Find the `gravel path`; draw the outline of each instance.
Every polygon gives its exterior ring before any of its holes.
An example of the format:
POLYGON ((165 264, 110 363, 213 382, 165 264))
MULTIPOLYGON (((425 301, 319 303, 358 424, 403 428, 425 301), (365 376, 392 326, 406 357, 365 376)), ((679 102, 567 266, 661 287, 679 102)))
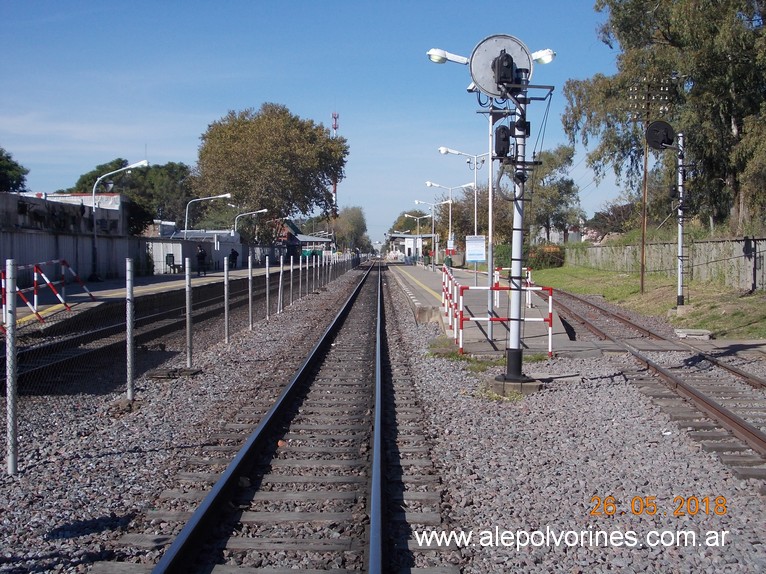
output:
MULTIPOLYGON (((481 382, 502 372, 501 367, 478 376, 467 371, 462 363, 428 355, 428 341, 439 333, 433 325, 419 326, 406 314, 402 341, 416 356, 417 386, 428 414, 436 464, 441 468, 445 490, 444 509, 460 531, 473 531, 473 544, 463 549, 465 573, 513 572, 766 572, 764 497, 757 494, 753 483, 739 480, 689 438, 620 376, 621 365, 608 359, 556 359, 533 368, 549 375, 579 373, 577 379, 554 383, 545 390, 518 402, 492 400, 479 392, 481 382), (673 518, 674 497, 726 497, 726 515, 707 514, 673 518), (695 532, 697 546, 648 547, 645 536, 665 530, 695 532), (632 515, 629 504, 634 497, 657 503, 658 515, 632 515), (591 516, 598 500, 613 495, 617 511, 613 516, 591 516), (728 531, 723 546, 704 546, 708 531, 716 533, 720 544, 722 531, 728 531), (525 542, 524 532, 532 534, 529 543, 517 550, 516 543, 525 542)), ((331 290, 299 300, 281 314, 233 336, 230 347, 221 343, 222 329, 206 328, 195 342, 195 364, 203 368, 203 375, 169 380, 138 379, 138 408, 130 412, 120 403, 121 393, 101 393, 99 381, 58 396, 23 397, 20 407, 20 473, 16 476, 0 475, 0 573, 53 572, 87 572, 90 562, 113 556, 121 530, 147 509, 162 490, 173 487, 183 457, 200 449, 206 435, 219 427, 223 414, 262 382, 289 377, 308 348, 306 332, 320 332, 329 318, 323 309, 353 282, 354 272, 333 283, 331 290)), ((167 343, 168 366, 184 366, 183 339, 167 343)), ((400 305, 409 305, 406 295, 398 294, 400 305)), ((5 419, 5 401, 1 401, 0 414, 5 419)))

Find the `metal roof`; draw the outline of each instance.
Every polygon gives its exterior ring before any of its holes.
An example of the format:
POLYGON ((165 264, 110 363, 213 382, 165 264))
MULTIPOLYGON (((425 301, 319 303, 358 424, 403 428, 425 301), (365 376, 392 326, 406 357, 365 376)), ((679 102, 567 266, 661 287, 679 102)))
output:
POLYGON ((296 234, 296 238, 302 243, 329 243, 332 241, 331 238, 314 236, 301 234, 296 234))

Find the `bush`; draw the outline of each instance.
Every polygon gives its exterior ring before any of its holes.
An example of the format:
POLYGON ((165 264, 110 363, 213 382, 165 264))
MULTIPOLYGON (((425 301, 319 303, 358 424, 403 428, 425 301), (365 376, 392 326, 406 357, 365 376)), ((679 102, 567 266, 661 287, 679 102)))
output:
POLYGON ((495 244, 493 252, 493 258, 495 267, 510 268, 511 264, 511 244, 495 244))
POLYGON ((529 253, 526 262, 527 267, 534 269, 544 269, 562 267, 565 261, 565 251, 562 246, 551 244, 534 245, 529 249, 529 253))

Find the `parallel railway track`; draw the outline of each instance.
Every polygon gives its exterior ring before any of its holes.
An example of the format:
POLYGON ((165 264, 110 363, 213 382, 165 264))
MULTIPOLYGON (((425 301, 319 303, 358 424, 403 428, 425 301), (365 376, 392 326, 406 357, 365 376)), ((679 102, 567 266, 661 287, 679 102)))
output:
MULTIPOLYGON (((17 334, 17 373, 21 392, 29 382, 44 383, 49 376, 55 381, 59 373, 102 357, 113 357, 116 349, 124 348, 126 330, 124 302, 105 302, 82 313, 74 320, 41 325, 32 324, 19 330, 17 334)), ((164 293, 159 301, 146 305, 139 299, 137 303, 134 340, 137 345, 148 343, 170 333, 183 331, 186 325, 184 289, 164 293)), ((195 323, 223 315, 223 288, 221 284, 201 286, 193 298, 192 319, 195 323)), ((249 299, 246 281, 232 281, 229 304, 231 310, 240 309, 248 305, 249 299)), ((255 276, 253 295, 261 313, 266 301, 266 285, 264 276, 255 276)), ((0 387, 4 387, 5 375, 5 338, 0 341, 0 387)), ((276 293, 279 287, 276 283, 270 286, 271 293, 276 293)))
POLYGON ((373 398, 376 330, 366 326, 375 324, 376 296, 375 282, 362 283, 278 401, 262 421, 157 566, 154 572, 189 572, 203 540, 208 557, 242 564, 277 565, 290 555, 297 564, 314 561, 340 569, 371 557, 365 536, 370 523, 365 511, 370 499, 368 454, 373 450, 370 433, 373 398), (213 533, 219 528, 216 513, 231 525, 216 542, 213 533), (233 499, 236 508, 233 513, 223 510, 233 499))
POLYGON ((584 325, 598 337, 611 340, 643 365, 652 376, 626 368, 626 375, 667 410, 681 425, 690 429, 706 449, 724 453, 721 457, 732 465, 736 474, 744 478, 766 478, 766 381, 721 359, 700 351, 691 345, 673 340, 673 348, 684 347, 688 352, 669 352, 649 353, 638 350, 635 338, 666 339, 650 329, 639 325, 619 313, 615 313, 586 299, 557 290, 556 305, 561 315, 584 325), (663 381, 665 389, 658 389, 657 380, 663 381), (671 392, 684 399, 673 400, 671 392))
MULTIPOLYGON (((154 568, 153 572, 236 571, 236 567, 270 567, 274 569, 310 566, 335 572, 356 571, 381 572, 381 447, 375 443, 373 420, 381 421, 374 408, 382 403, 374 397, 380 368, 379 336, 380 315, 380 272, 369 271, 267 413, 252 412, 253 429, 217 481, 210 487, 209 461, 198 461, 203 465, 196 474, 197 484, 186 485, 186 495, 193 501, 198 496, 188 494, 198 488, 207 491, 190 517, 187 512, 160 511, 155 517, 166 521, 187 520, 154 568)), ((95 571, 113 571, 120 563, 100 563, 95 571)))

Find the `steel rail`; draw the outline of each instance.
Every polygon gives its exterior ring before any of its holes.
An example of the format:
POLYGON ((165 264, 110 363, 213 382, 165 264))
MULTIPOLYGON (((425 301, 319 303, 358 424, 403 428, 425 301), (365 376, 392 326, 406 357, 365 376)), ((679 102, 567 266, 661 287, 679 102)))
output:
MULTIPOLYGON (((557 305, 568 315, 585 324, 587 328, 613 342, 621 347, 654 372, 675 391, 691 400, 693 404, 703 412, 718 422, 760 454, 766 456, 766 434, 740 417, 686 383, 667 369, 661 366, 642 354, 639 350, 629 344, 619 340, 600 329, 558 301, 557 305)), ((584 301, 592 306, 612 315, 609 311, 584 301)))
POLYGON ((383 490, 382 461, 383 441, 382 434, 383 402, 382 379, 382 342, 385 335, 383 328, 382 266, 378 263, 378 282, 375 357, 375 402, 372 444, 372 475, 370 497, 370 520, 368 566, 367 573, 372 574, 381 574, 383 570, 383 490))
POLYGON ((656 373, 675 390, 692 401, 696 407, 718 422, 743 441, 762 456, 766 456, 766 434, 740 417, 686 383, 671 372, 643 355, 638 350, 631 348, 629 344, 624 344, 630 351, 632 355, 656 373))
MULTIPOLYGON (((661 336, 639 325, 638 325, 628 318, 620 314, 597 305, 575 294, 557 289, 556 291, 574 299, 584 304, 594 308, 600 311, 608 314, 624 324, 640 332, 646 336, 655 339, 664 339, 661 336)), ((608 337, 604 332, 604 336, 608 338, 608 337)))
POLYGON ((305 359, 275 402, 256 427, 208 494, 200 504, 153 569, 152 574, 178 573, 184 574, 192 570, 192 563, 204 542, 205 538, 220 516, 222 503, 231 497, 238 486, 239 478, 251 466, 267 440, 270 433, 275 425, 279 424, 284 408, 289 406, 291 401, 301 388, 304 381, 309 377, 314 366, 329 345, 350 311, 373 267, 371 265, 354 290, 305 359))

